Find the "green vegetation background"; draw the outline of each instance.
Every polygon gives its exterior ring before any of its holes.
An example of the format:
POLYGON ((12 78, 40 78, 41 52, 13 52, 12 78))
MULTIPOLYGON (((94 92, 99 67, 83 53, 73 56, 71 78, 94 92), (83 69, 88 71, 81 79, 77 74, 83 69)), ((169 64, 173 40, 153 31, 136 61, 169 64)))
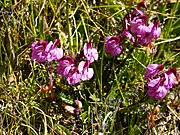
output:
POLYGON ((135 47, 128 41, 122 43, 123 49, 122 53, 117 57, 113 57, 105 53, 105 37, 109 35, 118 35, 122 30, 122 19, 126 13, 136 6, 139 1, 115 0, 27 0, 2 0, 0 3, 0 134, 5 135, 26 134, 30 135, 39 134, 47 135, 92 134, 112 134, 116 135, 123 134, 179 134, 180 127, 179 102, 179 91, 180 87, 177 85, 169 91, 165 99, 158 101, 148 98, 146 94, 146 83, 143 77, 145 71, 144 67, 151 63, 164 64, 166 68, 176 67, 179 71, 180 59, 180 6, 179 2, 168 1, 164 0, 152 0, 146 1, 149 10, 145 11, 151 20, 160 20, 162 30, 161 37, 156 41, 157 49, 157 54, 153 55, 139 47, 135 47), (60 47, 67 52, 74 56, 80 51, 85 43, 92 39, 94 40, 93 46, 97 48, 99 53, 99 60, 93 64, 95 74, 92 80, 84 82, 74 86, 68 85, 66 81, 59 77, 54 68, 54 86, 56 98, 53 101, 49 99, 49 93, 43 95, 41 87, 49 85, 49 78, 45 66, 31 61, 31 51, 30 47, 33 42, 41 39, 53 42, 56 37, 60 38, 60 47), (66 110, 66 106, 71 106, 76 107, 72 100, 76 99, 80 100, 83 106, 79 114, 72 114, 66 110), (152 113, 152 109, 157 106, 161 111, 157 114, 159 119, 155 122, 155 128, 150 129, 151 122, 148 119, 148 112, 152 113))

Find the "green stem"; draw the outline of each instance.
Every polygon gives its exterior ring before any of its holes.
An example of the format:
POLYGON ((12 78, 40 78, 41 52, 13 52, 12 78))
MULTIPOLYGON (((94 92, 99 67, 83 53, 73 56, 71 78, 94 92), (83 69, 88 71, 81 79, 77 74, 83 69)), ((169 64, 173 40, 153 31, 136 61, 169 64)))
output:
POLYGON ((126 103, 126 101, 123 95, 123 93, 120 87, 120 82, 119 84, 118 78, 116 73, 114 63, 114 59, 113 61, 113 65, 112 70, 113 68, 115 78, 117 85, 119 91, 124 104, 127 106, 126 103))
POLYGON ((74 56, 72 48, 72 42, 71 37, 72 33, 71 35, 71 29, 69 21, 69 0, 67 0, 66 5, 66 19, 67 23, 68 35, 68 40, 69 46, 72 56, 74 56))
POLYGON ((101 62, 100 75, 100 96, 102 96, 102 89, 103 83, 102 85, 103 81, 103 63, 105 52, 105 48, 103 46, 103 50, 101 58, 101 62))
MULTIPOLYGON (((171 10, 171 17, 168 21, 167 26, 166 24, 165 28, 166 32, 165 30, 164 35, 165 39, 169 39, 170 37, 170 33, 172 29, 172 25, 173 23, 174 17, 179 6, 179 2, 176 2, 171 10)), ((160 47, 157 55, 156 58, 159 58, 161 55, 164 49, 165 43, 163 43, 160 47)), ((166 5, 164 10, 165 12, 166 7, 166 5)))

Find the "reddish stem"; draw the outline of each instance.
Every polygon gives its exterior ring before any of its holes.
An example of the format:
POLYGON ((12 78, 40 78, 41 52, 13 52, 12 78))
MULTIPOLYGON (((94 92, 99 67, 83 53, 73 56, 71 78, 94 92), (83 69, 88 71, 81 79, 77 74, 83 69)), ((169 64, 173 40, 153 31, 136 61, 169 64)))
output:
POLYGON ((50 76, 49 74, 50 79, 49 77, 50 80, 49 89, 51 92, 50 99, 53 100, 54 99, 54 95, 53 84, 53 80, 52 73, 53 69, 54 68, 50 67, 49 72, 50 76))

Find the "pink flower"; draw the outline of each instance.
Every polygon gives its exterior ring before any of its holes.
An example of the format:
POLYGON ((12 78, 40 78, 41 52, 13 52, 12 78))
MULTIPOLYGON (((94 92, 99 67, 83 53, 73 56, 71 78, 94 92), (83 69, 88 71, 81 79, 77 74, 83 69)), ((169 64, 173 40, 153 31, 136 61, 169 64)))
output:
POLYGON ((74 65, 74 59, 70 56, 67 55, 63 56, 63 58, 58 62, 59 66, 58 64, 57 69, 58 74, 62 75, 63 77, 67 77, 67 76, 69 73, 71 69, 74 65))
POLYGON ((160 37, 161 32, 161 28, 159 27, 158 27, 160 23, 160 21, 156 21, 158 22, 154 23, 154 26, 152 27, 151 34, 152 38, 157 39, 160 37))
POLYGON ((81 61, 78 66, 78 70, 81 75, 81 80, 86 81, 84 80, 89 80, 93 77, 94 73, 94 72, 93 68, 89 68, 89 64, 91 64, 87 61, 81 61))
POLYGON ((122 46, 119 45, 120 41, 120 40, 119 36, 109 36, 107 37, 106 38, 106 45, 105 49, 107 53, 111 54, 112 56, 116 56, 120 54, 122 50, 122 46))
POLYGON ((124 36, 128 37, 134 44, 134 39, 136 39, 136 43, 141 45, 146 46, 151 43, 153 39, 158 39, 161 33, 161 28, 159 26, 160 21, 153 23, 151 22, 148 26, 147 23, 148 18, 147 16, 142 10, 141 12, 141 7, 148 9, 147 8, 146 3, 142 2, 137 5, 137 8, 133 9, 133 11, 125 16, 123 20, 123 25, 124 29, 121 36, 124 37, 124 36))
POLYGON ((161 30, 158 26, 158 23, 150 23, 150 25, 148 26, 144 26, 144 29, 142 26, 142 32, 140 29, 139 32, 137 30, 137 43, 145 46, 149 44, 150 44, 152 39, 156 39, 160 36, 161 30))
POLYGON ((74 66, 72 67, 71 68, 71 69, 68 74, 66 80, 67 78, 68 83, 72 85, 79 83, 81 80, 81 75, 78 71, 78 68, 74 66))
POLYGON ((146 17, 147 19, 146 15, 141 15, 143 16, 139 16, 132 18, 134 19, 130 21, 130 31, 135 34, 137 35, 141 35, 146 34, 146 33, 151 31, 151 29, 148 29, 150 28, 146 26, 146 17))
POLYGON ((87 58, 85 59, 91 62, 89 63, 91 63, 98 59, 98 53, 96 48, 92 48, 92 44, 93 42, 92 39, 89 43, 85 43, 83 50, 84 52, 84 56, 87 58))
POLYGON ((91 63, 98 59, 98 53, 96 49, 94 48, 92 48, 92 41, 89 41, 91 42, 85 44, 83 50, 79 53, 81 54, 77 54, 75 58, 71 58, 73 57, 67 55, 63 56, 59 61, 58 59, 58 65, 56 69, 57 69, 58 74, 63 75, 61 76, 65 77, 69 84, 73 85, 79 83, 82 79, 82 81, 89 80, 93 77, 94 73, 94 72, 93 68, 89 68, 90 64, 91 63))
POLYGON ((135 41, 134 36, 127 30, 129 29, 125 29, 125 31, 124 29, 121 35, 122 38, 126 37, 130 39, 130 41, 134 43, 135 41))
POLYGON ((69 84, 73 85, 79 83, 82 79, 82 81, 89 80, 93 77, 94 73, 94 70, 91 68, 89 68, 90 62, 91 61, 81 61, 78 66, 78 67, 74 64, 75 59, 74 59, 70 56, 67 55, 60 59, 58 63, 57 70, 58 74, 63 75, 61 76, 65 77, 69 84))
POLYGON ((145 13, 144 15, 144 12, 136 8, 130 13, 129 13, 124 17, 123 22, 124 29, 122 35, 123 36, 129 37, 128 38, 132 41, 130 42, 134 42, 134 39, 139 35, 140 37, 150 31, 148 27, 147 25, 146 27, 147 17, 145 13))
POLYGON ((81 79, 81 75, 78 70, 78 69, 74 64, 74 59, 70 56, 66 55, 64 56, 62 57, 64 58, 60 58, 62 59, 58 61, 58 65, 56 69, 57 69, 58 74, 63 75, 61 76, 65 77, 68 82, 68 84, 74 85, 75 84, 79 83, 81 79))
POLYGON ((164 86, 164 81, 165 81, 163 77, 163 79, 159 77, 159 78, 151 80, 148 84, 148 92, 147 92, 149 96, 150 96, 157 100, 164 98, 166 96, 167 90, 164 86))
POLYGON ((168 90, 173 87, 173 86, 177 81, 178 83, 178 76, 177 69, 176 68, 172 68, 168 70, 164 73, 165 75, 166 80, 167 80, 164 85, 167 90, 168 90))
POLYGON ((34 42, 31 46, 32 50, 32 60, 36 60, 38 62, 42 63, 46 61, 51 62, 53 60, 58 60, 62 58, 63 56, 63 50, 60 48, 55 48, 59 43, 60 42, 59 39, 56 39, 54 43, 52 41, 50 42, 49 43, 43 40, 38 41, 34 42))
POLYGON ((160 64, 151 64, 147 66, 146 69, 146 74, 144 75, 145 79, 150 79, 154 77, 161 71, 164 69, 164 66, 160 64))
POLYGON ((35 60, 36 58, 36 61, 42 63, 40 62, 45 62, 46 60, 46 54, 45 49, 48 44, 49 43, 43 40, 41 40, 39 41, 34 42, 31 46, 32 52, 32 60, 35 60))
POLYGON ((158 64, 151 64, 147 66, 146 71, 145 77, 148 81, 148 95, 152 97, 157 100, 161 99, 165 97, 168 90, 173 87, 173 86, 178 80, 178 75, 177 70, 176 68, 172 68, 164 72, 163 73, 164 67, 165 66, 158 64))

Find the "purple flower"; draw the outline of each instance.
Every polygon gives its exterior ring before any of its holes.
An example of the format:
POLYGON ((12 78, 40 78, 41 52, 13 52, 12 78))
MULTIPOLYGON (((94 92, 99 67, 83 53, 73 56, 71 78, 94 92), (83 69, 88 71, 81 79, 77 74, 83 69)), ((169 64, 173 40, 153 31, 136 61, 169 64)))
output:
POLYGON ((59 43, 60 42, 59 39, 56 39, 54 43, 52 41, 50 42, 49 43, 43 40, 38 41, 34 42, 31 46, 32 50, 32 60, 36 60, 38 62, 42 63, 46 61, 51 62, 53 60, 58 60, 62 58, 63 56, 63 50, 60 48, 55 48, 59 43))
POLYGON ((71 69, 68 74, 66 80, 67 78, 68 83, 73 85, 79 83, 81 80, 81 75, 78 71, 78 68, 74 66, 72 66, 71 69))
POLYGON ((91 64, 87 61, 81 61, 78 66, 78 70, 81 75, 81 80, 86 81, 84 80, 89 80, 93 77, 94 73, 94 72, 93 68, 89 68, 89 64, 91 64))
POLYGON ((163 84, 165 80, 163 79, 165 78, 160 78, 159 76, 159 78, 151 80, 148 84, 148 92, 147 92, 150 97, 152 97, 157 100, 164 98, 166 96, 167 90, 164 86, 163 84))
POLYGON ((57 69, 58 74, 62 75, 63 77, 67 77, 67 76, 69 73, 71 69, 74 65, 74 59, 70 56, 67 55, 63 56, 63 58, 57 63, 59 64, 56 69, 57 69))
POLYGON ((36 61, 41 63, 46 61, 46 54, 45 49, 48 44, 49 43, 43 40, 41 40, 39 41, 34 42, 31 46, 32 52, 32 60, 35 60, 36 58, 36 61))
POLYGON ((81 75, 78 70, 78 69, 74 64, 74 59, 70 56, 68 55, 66 55, 62 57, 61 60, 58 61, 57 71, 58 73, 59 74, 66 78, 66 80, 69 82, 67 83, 73 85, 79 83, 81 79, 81 75))
POLYGON ((69 84, 73 85, 79 83, 82 79, 82 81, 89 80, 92 78, 94 74, 94 70, 91 68, 89 68, 90 62, 91 61, 81 61, 78 66, 78 67, 74 65, 75 61, 74 63, 75 58, 74 60, 71 56, 65 55, 67 56, 63 56, 63 58, 60 58, 62 59, 58 61, 57 72, 64 77, 65 77, 69 84))
POLYGON ((130 41, 134 43, 135 41, 134 36, 127 30, 129 29, 125 29, 125 31, 124 29, 121 35, 121 39, 125 38, 123 37, 127 37, 131 40, 130 41))
POLYGON ((164 69, 164 66, 160 64, 151 64, 147 66, 146 69, 146 74, 144 75, 145 79, 150 79, 156 76, 160 71, 164 69))
POLYGON ((124 29, 121 35, 120 36, 121 39, 124 39, 124 37, 128 37, 129 38, 131 42, 135 42, 135 40, 132 34, 130 33, 128 27, 129 29, 128 24, 128 19, 130 19, 129 13, 128 15, 125 15, 127 16, 123 19, 123 23, 124 29), (126 19, 126 17, 127 17, 127 18, 126 19))
POLYGON ((122 46, 119 45, 120 41, 120 40, 119 36, 109 36, 107 37, 106 38, 106 45, 105 49, 107 53, 111 54, 112 56, 116 56, 120 54, 122 50, 122 46))
POLYGON ((130 21, 130 31, 135 34, 138 35, 142 35, 146 34, 146 33, 151 31, 151 29, 150 28, 146 26, 146 17, 147 19, 146 15, 141 15, 143 16, 134 17, 132 21, 130 21))
POLYGON ((149 44, 150 44, 152 39, 156 39, 160 36, 161 30, 158 26, 158 23, 150 23, 150 25, 148 26, 144 26, 143 33, 140 29, 138 33, 137 31, 137 42, 138 44, 145 45, 145 46, 149 44))
POLYGON ((174 86, 175 82, 178 82, 178 76, 177 69, 176 68, 172 68, 168 70, 164 73, 165 75, 166 80, 167 80, 164 85, 167 90, 168 90, 173 87, 173 84, 174 86))
POLYGON ((138 9, 134 9, 133 12, 129 13, 124 17, 123 22, 124 29, 122 35, 123 36, 129 37, 128 38, 132 41, 130 42, 135 42, 134 39, 138 37, 140 38, 146 34, 146 33, 151 31, 147 25, 146 27, 147 17, 145 13, 144 15, 144 12, 138 9))
POLYGON ((161 99, 165 97, 167 92, 170 88, 172 88, 176 81, 178 81, 178 75, 177 70, 176 68, 172 68, 166 71, 164 71, 164 66, 159 64, 151 64, 146 67, 146 74, 144 76, 148 81, 148 95, 152 97, 157 100, 161 99))
POLYGON ((89 41, 91 42, 85 44, 84 47, 79 54, 77 54, 75 58, 70 57, 72 56, 66 55, 62 57, 62 58, 58 60, 58 65, 56 69, 57 69, 58 74, 64 77, 65 77, 69 84, 73 85, 79 83, 82 79, 82 81, 89 80, 93 77, 94 73, 94 72, 93 68, 89 68, 90 64, 91 63, 98 59, 98 53, 96 49, 94 48, 92 48, 92 41, 89 41), (85 62, 84 60, 85 58, 85 62))
POLYGON ((142 2, 137 5, 137 8, 133 9, 134 10, 126 15, 125 16, 123 20, 123 25, 124 29, 121 36, 124 37, 124 36, 128 37, 131 41, 132 42, 134 43, 134 39, 136 39, 136 43, 141 45, 146 46, 151 43, 153 39, 158 39, 161 33, 161 28, 159 26, 160 21, 153 23, 151 22, 148 26, 147 23, 148 18, 147 16, 142 10, 141 12, 141 7, 147 9, 146 3, 142 2))
POLYGON ((92 43, 93 43, 92 39, 89 43, 85 43, 83 50, 84 52, 84 56, 87 58, 85 59, 91 62, 89 63, 95 62, 93 61, 98 59, 98 53, 96 48, 92 48, 92 43))
POLYGON ((161 32, 161 28, 159 27, 158 27, 160 23, 160 21, 156 21, 158 22, 154 23, 154 26, 152 27, 151 34, 152 38, 157 39, 160 37, 161 32))

